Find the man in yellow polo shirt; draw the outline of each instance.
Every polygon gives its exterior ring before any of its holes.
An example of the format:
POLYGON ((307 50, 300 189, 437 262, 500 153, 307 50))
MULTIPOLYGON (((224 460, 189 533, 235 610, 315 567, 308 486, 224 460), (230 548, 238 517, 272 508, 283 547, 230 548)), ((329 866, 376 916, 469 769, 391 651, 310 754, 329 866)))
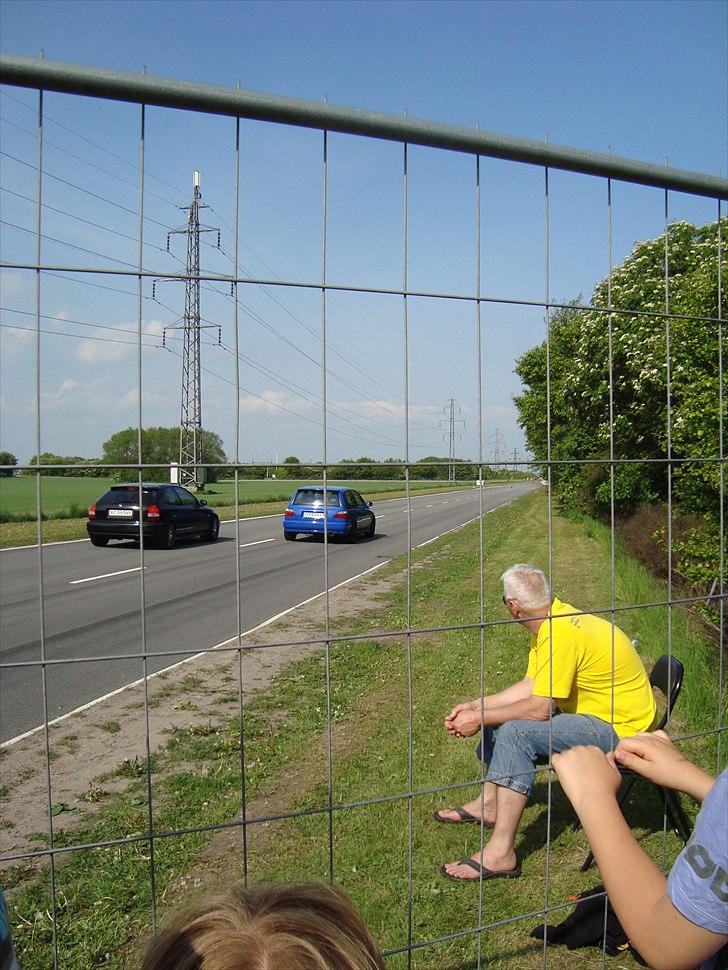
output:
POLYGON ((483 732, 476 754, 490 767, 479 796, 459 808, 434 813, 437 820, 446 824, 481 823, 493 832, 482 853, 443 866, 441 870, 448 878, 467 881, 495 878, 514 878, 521 874, 513 847, 518 826, 533 787, 536 761, 578 745, 596 745, 607 753, 615 748, 620 739, 650 729, 655 717, 655 703, 646 671, 630 639, 607 619, 581 612, 553 597, 543 571, 529 564, 516 564, 503 574, 504 604, 513 618, 533 634, 525 678, 497 694, 456 705, 445 719, 445 729, 454 737, 464 738, 483 732))

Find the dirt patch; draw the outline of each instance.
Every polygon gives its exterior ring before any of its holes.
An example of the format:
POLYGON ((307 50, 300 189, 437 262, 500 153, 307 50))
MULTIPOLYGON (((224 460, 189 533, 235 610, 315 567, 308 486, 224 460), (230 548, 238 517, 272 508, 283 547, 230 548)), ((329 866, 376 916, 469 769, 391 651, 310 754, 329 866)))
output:
MULTIPOLYGON (((297 792, 306 791, 321 779, 321 751, 327 743, 327 734, 323 734, 309 745, 307 752, 293 768, 288 768, 284 776, 272 782, 265 794, 258 798, 250 800, 246 806, 246 818, 270 820, 253 822, 254 836, 247 839, 247 857, 248 875, 254 879, 257 871, 262 871, 269 880, 275 867, 270 863, 279 856, 281 846, 290 844, 287 834, 291 823, 289 818, 277 819, 272 816, 290 812, 297 792)), ((243 825, 239 824, 213 833, 207 846, 198 856, 189 872, 171 881, 164 894, 163 901, 175 902, 191 893, 193 897, 208 892, 223 892, 244 876, 243 845, 244 838, 243 825)), ((362 742, 360 731, 352 730, 352 719, 345 719, 332 725, 332 750, 335 761, 344 756, 362 742)), ((390 686, 383 690, 370 693, 356 715, 360 726, 369 722, 368 714, 378 710, 391 690, 390 686)))
MULTIPOLYGON (((148 679, 148 717, 145 713, 144 684, 132 687, 90 709, 70 717, 49 729, 49 761, 44 731, 1 750, 3 783, 0 816, 0 849, 4 857, 35 850, 48 839, 50 812, 55 833, 87 820, 108 798, 125 791, 134 780, 146 773, 147 746, 152 755, 165 747, 170 730, 202 724, 220 724, 239 708, 241 670, 243 703, 267 687, 286 664, 322 649, 321 643, 289 643, 321 637, 325 628, 324 597, 297 609, 276 623, 260 628, 245 637, 240 666, 237 651, 214 652, 148 679)), ((346 620, 378 606, 382 596, 401 580, 401 573, 384 579, 370 575, 329 594, 329 613, 333 630, 340 632, 346 620)), ((275 814, 275 794, 272 802, 256 807, 255 814, 275 814)), ((219 839, 241 840, 238 828, 221 833, 219 839)), ((0 859, 0 868, 17 863, 0 859)))

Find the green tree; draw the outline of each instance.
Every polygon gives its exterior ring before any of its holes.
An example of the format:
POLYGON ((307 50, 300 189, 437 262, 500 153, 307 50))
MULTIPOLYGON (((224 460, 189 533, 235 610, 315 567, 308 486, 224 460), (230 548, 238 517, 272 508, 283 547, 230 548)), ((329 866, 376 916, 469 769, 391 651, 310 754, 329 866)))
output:
MULTIPOLYGON (((144 469, 144 478, 168 478, 170 463, 179 461, 180 433, 179 428, 151 427, 141 431, 141 464, 158 466, 144 469)), ((129 427, 112 435, 103 445, 103 462, 112 465, 135 465, 138 461, 138 429, 129 427)), ((201 430, 201 465, 219 464, 227 462, 221 438, 214 432, 201 430)), ((115 477, 122 478, 133 477, 133 469, 120 469, 115 477)), ((208 481, 216 481, 218 469, 210 468, 208 474, 208 481)))
MULTIPOLYGON (((94 466, 100 461, 95 458, 86 458, 79 456, 64 456, 46 452, 31 457, 28 465, 55 466, 51 468, 45 467, 42 471, 43 476, 58 477, 93 477, 99 473, 94 466), (91 467, 78 467, 83 465, 91 467)), ((31 475, 36 474, 30 469, 26 469, 22 474, 31 475)))
MULTIPOLYGON (((726 329, 717 322, 728 315, 727 289, 723 283, 723 305, 719 307, 718 222, 699 227, 676 221, 659 238, 637 244, 626 260, 595 288, 590 307, 582 311, 571 305, 552 316, 548 348, 551 461, 577 461, 575 465, 552 465, 552 484, 565 504, 604 516, 611 506, 612 487, 608 458, 613 447, 615 507, 618 513, 627 513, 638 503, 666 499, 669 487, 676 506, 701 516, 704 527, 696 532, 694 551, 687 542, 681 550, 686 570, 704 579, 717 575, 719 544, 720 429, 726 420, 726 395, 720 415, 719 374, 726 369, 726 329)), ((515 366, 525 391, 515 399, 529 447, 537 460, 547 460, 548 450, 546 421, 547 349, 545 342, 524 354, 515 366)), ((723 280, 728 279, 728 260, 724 243, 721 271, 723 280)), ((722 239, 728 237, 728 219, 722 219, 722 239)))
MULTIPOLYGON (((17 457, 8 451, 0 451, 0 465, 11 466, 17 465, 17 457)), ((14 474, 12 468, 6 468, 1 470, 0 471, 0 476, 6 477, 10 477, 14 474)))
POLYGON ((285 458, 284 461, 285 465, 290 466, 298 466, 296 467, 277 467, 277 477, 284 479, 298 479, 301 477, 300 460, 297 456, 292 455, 285 458))

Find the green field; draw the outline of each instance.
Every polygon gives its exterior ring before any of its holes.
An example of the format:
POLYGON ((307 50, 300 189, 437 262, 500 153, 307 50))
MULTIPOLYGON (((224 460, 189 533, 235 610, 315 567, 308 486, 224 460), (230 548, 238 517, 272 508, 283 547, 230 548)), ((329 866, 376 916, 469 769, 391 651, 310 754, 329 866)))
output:
MULTIPOLYGON (((43 513, 49 517, 71 513, 84 514, 86 507, 96 500, 114 481, 109 478, 69 478, 48 476, 41 480, 41 504, 43 513)), ((16 476, 9 478, 0 478, 0 521, 10 521, 19 516, 36 516, 36 477, 16 476)), ((238 501, 242 504, 286 501, 297 487, 305 482, 299 480, 240 480, 238 490, 238 501)), ((235 485, 233 481, 222 481, 208 486, 200 495, 213 507, 235 505, 235 485)), ((392 492, 403 492, 404 481, 365 481, 337 482, 336 485, 352 485, 366 496, 392 492)), ((448 486, 442 482, 417 482, 412 485, 418 490, 448 486)))

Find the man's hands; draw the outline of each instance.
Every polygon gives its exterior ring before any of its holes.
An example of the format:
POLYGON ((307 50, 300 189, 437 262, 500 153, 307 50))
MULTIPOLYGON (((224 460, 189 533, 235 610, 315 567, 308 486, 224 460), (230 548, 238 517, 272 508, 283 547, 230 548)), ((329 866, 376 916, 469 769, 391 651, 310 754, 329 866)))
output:
POLYGON ((594 746, 576 746, 562 753, 553 754, 552 763, 563 789, 577 812, 584 802, 598 804, 608 798, 614 799, 621 783, 621 777, 612 755, 605 755, 602 750, 594 746))
POLYGON ((661 731, 639 734, 621 740, 614 753, 615 760, 627 768, 661 786, 683 791, 701 802, 712 786, 714 779, 691 762, 674 746, 666 733, 661 731))
POLYGON ((482 726, 480 710, 481 700, 456 705, 444 719, 444 727, 451 736, 462 738, 470 737, 478 733, 482 726))

